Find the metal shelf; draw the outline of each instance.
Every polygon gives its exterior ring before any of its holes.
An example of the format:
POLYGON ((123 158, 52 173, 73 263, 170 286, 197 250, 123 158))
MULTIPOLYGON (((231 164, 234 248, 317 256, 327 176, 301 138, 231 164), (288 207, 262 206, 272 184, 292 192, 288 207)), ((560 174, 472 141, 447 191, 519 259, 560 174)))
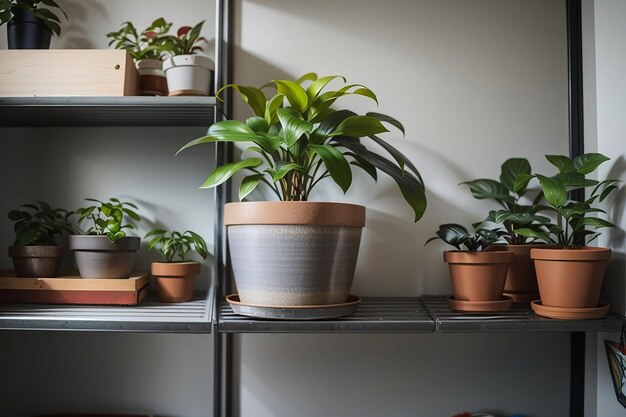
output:
POLYGON ((191 302, 167 304, 158 302, 155 296, 150 296, 141 304, 137 306, 106 306, 60 305, 12 304, 0 305, 0 330, 45 330, 90 331, 198 333, 211 333, 213 296, 197 295, 191 302))
POLYGON ((295 321, 261 320, 235 315, 227 302, 220 305, 219 332, 236 333, 260 333, 264 332, 283 333, 291 332, 296 333, 320 333, 335 332, 358 333, 431 333, 435 331, 435 324, 419 297, 407 298, 372 298, 363 299, 355 314, 351 316, 337 319, 314 321, 295 321))
POLYGON ((0 127, 71 126, 198 126, 208 127, 213 123, 216 104, 216 97, 159 97, 130 96, 126 97, 0 97, 0 127))
POLYGON ((517 332, 530 331, 575 332, 591 332, 620 330, 625 321, 624 317, 611 313, 602 319, 592 320, 557 320, 536 316, 527 304, 513 304, 505 313, 487 314, 468 314, 456 312, 449 308, 447 302, 447 296, 433 295, 435 296, 423 296, 422 299, 436 323, 436 332, 517 332))

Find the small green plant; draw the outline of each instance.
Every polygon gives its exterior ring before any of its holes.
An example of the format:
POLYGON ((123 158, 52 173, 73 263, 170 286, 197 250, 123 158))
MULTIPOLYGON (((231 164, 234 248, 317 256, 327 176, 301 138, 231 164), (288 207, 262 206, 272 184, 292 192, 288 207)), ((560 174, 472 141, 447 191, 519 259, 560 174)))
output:
POLYGON ((205 136, 187 143, 179 152, 194 145, 213 142, 227 142, 250 143, 239 161, 218 166, 208 177, 201 188, 215 187, 225 182, 236 173, 243 170, 249 171, 249 175, 242 179, 239 189, 239 197, 241 201, 262 182, 283 201, 306 201, 316 185, 326 178, 332 179, 345 194, 352 184, 352 166, 362 169, 376 181, 379 170, 395 180, 404 198, 413 210, 415 222, 421 218, 426 208, 426 200, 424 183, 416 167, 399 151, 377 135, 388 131, 383 123, 396 127, 404 134, 404 127, 398 120, 383 114, 371 112, 364 115, 359 115, 349 110, 336 110, 330 107, 340 98, 351 94, 366 97, 378 103, 377 98, 373 91, 361 84, 348 84, 336 90, 328 89, 328 84, 336 79, 347 80, 342 76, 327 76, 319 78, 315 73, 308 73, 296 81, 286 80, 274 80, 260 88, 231 84, 222 88, 217 95, 226 88, 234 88, 256 115, 242 122, 234 120, 221 121, 212 125, 205 136), (268 98, 262 89, 274 87, 277 91, 268 98), (379 148, 371 150, 364 144, 368 141, 379 148), (380 156, 380 149, 389 154, 391 159, 380 156), (304 82, 311 82, 307 87, 303 87, 304 82), (255 157, 246 157, 251 152, 255 157))
POLYGON ((167 262, 174 262, 175 257, 181 258, 179 262, 183 262, 187 261, 186 255, 193 250, 204 259, 207 257, 207 246, 205 240, 198 234, 189 230, 182 233, 177 231, 173 231, 169 232, 161 229, 155 229, 146 234, 145 238, 152 237, 148 245, 149 250, 155 249, 165 258, 167 262))
POLYGON ((539 238, 518 233, 519 229, 539 231, 550 222, 550 218, 536 214, 545 207, 538 204, 542 196, 541 192, 537 194, 531 205, 524 205, 519 202, 529 191, 528 184, 533 177, 530 163, 525 158, 512 158, 505 161, 501 167, 500 181, 489 179, 478 179, 461 183, 468 186, 474 198, 481 200, 491 200, 497 202, 502 208, 498 210, 491 210, 485 220, 491 222, 502 225, 504 232, 500 235, 507 243, 516 245, 530 243, 539 238))
POLYGON ((13 18, 13 11, 18 8, 32 11, 37 17, 41 19, 46 26, 56 35, 60 35, 61 29, 60 25, 61 21, 59 17, 48 8, 58 9, 64 16, 67 20, 68 17, 65 11, 53 0, 0 0, 0 25, 5 24, 13 18), (43 5, 48 7, 40 7, 43 5))
POLYGON ((116 49, 126 50, 135 60, 150 59, 161 60, 164 51, 158 48, 166 42, 166 36, 173 23, 167 23, 163 17, 157 19, 148 27, 140 33, 139 33, 131 21, 124 22, 119 30, 115 32, 109 32, 106 36, 111 39, 108 46, 112 46, 116 49))
POLYGON ((191 26, 183 26, 178 29, 176 36, 168 35, 164 37, 164 42, 154 47, 154 48, 170 54, 173 56, 194 54, 204 49, 200 44, 205 38, 200 36, 200 34, 204 21, 202 21, 192 28, 191 26))
POLYGON ((124 219, 125 215, 136 221, 141 221, 140 217, 133 209, 137 210, 137 206, 128 202, 123 202, 116 198, 112 198, 107 203, 96 199, 88 198, 84 200, 97 203, 97 204, 77 209, 75 213, 79 216, 77 220, 77 226, 87 219, 93 224, 87 229, 85 234, 102 235, 106 235, 110 242, 114 243, 126 236, 125 229, 135 229, 131 223, 124 224, 124 219))
POLYGON ((610 158, 598 153, 588 153, 572 159, 566 156, 558 155, 547 155, 546 157, 560 172, 550 177, 539 174, 534 175, 539 181, 548 205, 546 209, 556 214, 557 224, 546 224, 541 230, 529 229, 518 229, 517 233, 557 244, 560 248, 577 248, 585 246, 595 239, 601 234, 595 230, 608 227, 614 227, 613 223, 601 218, 595 217, 595 213, 607 213, 594 205, 605 200, 617 187, 618 180, 610 179, 602 181, 586 178, 587 175, 592 173, 601 165, 610 158), (583 190, 593 187, 589 196, 582 201, 573 201, 569 199, 569 193, 576 190, 583 190))
POLYGON ((14 245, 19 246, 57 246, 56 237, 61 235, 65 232, 72 233, 73 229, 67 218, 73 213, 61 208, 53 209, 48 203, 40 201, 38 204, 24 204, 15 210, 11 210, 8 214, 9 219, 15 222, 14 229, 16 236, 14 245))
POLYGON ((475 233, 471 234, 464 226, 452 223, 450 224, 444 224, 440 225, 436 235, 427 240, 426 244, 439 239, 461 251, 478 252, 484 251, 488 246, 497 242, 500 238, 501 233, 497 230, 492 230, 481 228, 476 228, 475 233))

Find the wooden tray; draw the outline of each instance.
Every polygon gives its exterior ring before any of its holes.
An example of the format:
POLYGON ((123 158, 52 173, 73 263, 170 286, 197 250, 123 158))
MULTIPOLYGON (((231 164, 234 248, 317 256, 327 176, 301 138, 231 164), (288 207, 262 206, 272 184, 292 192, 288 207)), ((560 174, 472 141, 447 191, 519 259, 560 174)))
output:
POLYGON ((71 304, 125 305, 137 305, 145 298, 148 288, 149 278, 147 274, 137 273, 127 279, 84 279, 77 275, 63 276, 55 278, 29 278, 15 277, 13 271, 0 271, 0 303, 71 304))

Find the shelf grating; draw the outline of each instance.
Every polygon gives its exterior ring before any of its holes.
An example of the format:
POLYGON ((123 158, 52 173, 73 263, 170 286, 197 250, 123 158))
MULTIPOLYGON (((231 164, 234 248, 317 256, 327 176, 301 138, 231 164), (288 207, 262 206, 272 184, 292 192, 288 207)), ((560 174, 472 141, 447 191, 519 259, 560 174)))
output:
POLYGON ((491 314, 470 314, 455 312, 448 307, 447 296, 433 295, 422 296, 426 307, 435 320, 438 332, 509 332, 532 331, 562 331, 566 332, 605 331, 620 330, 624 322, 624 317, 611 313, 602 319, 594 320, 557 320, 536 316, 527 304, 513 304, 506 312, 491 314))
POLYGON ((217 101, 214 97, 159 97, 129 96, 127 97, 0 97, 0 127, 69 126, 97 126, 101 127, 134 126, 211 126, 217 101))
POLYGON ((244 333, 262 333, 266 332, 281 333, 327 333, 331 332, 364 333, 432 333, 435 329, 435 324, 419 297, 405 298, 383 297, 364 298, 354 315, 337 319, 326 320, 304 321, 262 320, 236 315, 227 303, 222 303, 220 307, 219 332, 244 333))
POLYGON ((72 305, 6 304, 0 305, 0 329, 49 330, 129 331, 134 332, 175 332, 210 333, 212 324, 212 296, 207 297, 197 294, 191 302, 167 304, 158 302, 155 296, 150 295, 143 303, 137 306, 96 306, 72 305))

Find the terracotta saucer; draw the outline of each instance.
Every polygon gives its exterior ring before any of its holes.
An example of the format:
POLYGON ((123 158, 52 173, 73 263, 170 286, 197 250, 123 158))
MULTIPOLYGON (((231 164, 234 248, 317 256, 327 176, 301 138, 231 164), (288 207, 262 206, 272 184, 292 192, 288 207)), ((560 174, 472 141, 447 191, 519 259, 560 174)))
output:
POLYGON ((531 307, 535 314, 544 317, 556 319, 574 320, 585 319, 599 319, 604 317, 609 310, 609 304, 600 302, 597 307, 587 308, 570 308, 545 306, 541 304, 541 300, 535 300, 531 302, 531 307))
POLYGON ((504 292, 503 295, 509 297, 513 298, 513 303, 518 304, 528 304, 535 300, 539 299, 539 293, 522 293, 504 292))
POLYGON ((241 302, 237 293, 226 296, 226 300, 230 305, 234 313, 245 316, 266 319, 291 320, 310 320, 329 319, 341 317, 353 314, 362 300, 359 296, 349 295, 346 303, 342 303, 329 305, 286 306, 273 306, 250 304, 241 302))
POLYGON ((481 313, 502 312, 507 310, 513 302, 512 298, 504 295, 502 300, 494 301, 471 301, 455 300, 452 296, 448 298, 448 304, 451 309, 456 311, 476 313, 481 313))

